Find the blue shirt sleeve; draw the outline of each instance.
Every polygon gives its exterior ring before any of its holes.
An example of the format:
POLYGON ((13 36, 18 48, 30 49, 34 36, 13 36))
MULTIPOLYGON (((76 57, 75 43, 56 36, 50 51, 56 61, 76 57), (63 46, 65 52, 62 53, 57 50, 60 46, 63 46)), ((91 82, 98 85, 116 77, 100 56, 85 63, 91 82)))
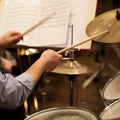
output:
POLYGON ((20 75, 16 77, 14 77, 10 74, 2 74, 0 71, 0 106, 1 108, 14 109, 18 107, 23 104, 23 102, 27 99, 31 92, 34 86, 34 82, 32 76, 27 73, 25 73, 25 72, 20 75))

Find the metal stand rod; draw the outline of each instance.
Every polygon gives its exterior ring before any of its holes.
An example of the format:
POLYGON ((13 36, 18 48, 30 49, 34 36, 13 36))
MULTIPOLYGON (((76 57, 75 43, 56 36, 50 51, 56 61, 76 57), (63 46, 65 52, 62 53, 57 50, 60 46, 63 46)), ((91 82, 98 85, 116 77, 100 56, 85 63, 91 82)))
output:
POLYGON ((73 106, 74 104, 74 82, 76 75, 69 75, 70 87, 70 106, 73 106))

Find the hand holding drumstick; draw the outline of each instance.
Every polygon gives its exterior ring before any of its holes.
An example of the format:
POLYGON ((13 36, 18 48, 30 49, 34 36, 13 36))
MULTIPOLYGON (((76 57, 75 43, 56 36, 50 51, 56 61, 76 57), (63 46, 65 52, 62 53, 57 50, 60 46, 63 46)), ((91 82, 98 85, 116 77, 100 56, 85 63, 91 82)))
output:
POLYGON ((20 32, 14 31, 11 31, 7 32, 3 35, 0 36, 0 48, 4 48, 11 47, 17 43, 21 40, 23 36, 20 32))
POLYGON ((43 20, 40 21, 36 24, 23 33, 22 33, 15 31, 11 31, 7 32, 3 35, 0 36, 0 48, 4 48, 11 47, 15 45, 17 43, 22 39, 23 39, 23 36, 27 34, 33 30, 40 25, 44 23, 48 20, 54 16, 52 15, 56 15, 55 14, 56 13, 51 14, 43 19, 43 20))

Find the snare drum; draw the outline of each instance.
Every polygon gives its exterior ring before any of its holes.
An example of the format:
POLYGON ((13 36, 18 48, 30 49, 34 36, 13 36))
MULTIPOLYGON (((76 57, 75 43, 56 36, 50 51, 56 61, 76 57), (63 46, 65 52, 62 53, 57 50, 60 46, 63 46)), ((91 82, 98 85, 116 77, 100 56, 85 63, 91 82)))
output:
POLYGON ((113 102, 120 98, 120 73, 119 71, 116 75, 109 80, 108 81, 105 85, 102 92, 102 97, 105 104, 105 105, 109 105, 113 102))
POLYGON ((40 112, 35 113, 30 116, 29 116, 24 120, 98 120, 98 118, 94 113, 89 110, 80 108, 70 107, 67 107, 63 108, 52 108, 40 111, 40 112))
POLYGON ((112 103, 103 110, 99 117, 100 119, 101 120, 120 120, 120 99, 116 100, 116 101, 112 103))

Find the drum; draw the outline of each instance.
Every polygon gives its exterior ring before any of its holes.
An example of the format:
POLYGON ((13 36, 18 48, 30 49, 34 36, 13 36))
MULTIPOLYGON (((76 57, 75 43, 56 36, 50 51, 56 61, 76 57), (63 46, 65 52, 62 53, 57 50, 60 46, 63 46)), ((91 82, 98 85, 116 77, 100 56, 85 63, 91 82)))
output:
POLYGON ((116 101, 112 103, 103 110, 99 117, 100 119, 101 120, 120 120, 120 99, 116 100, 116 101))
POLYGON ((120 72, 118 72, 115 76, 108 80, 108 81, 105 85, 101 94, 102 96, 102 98, 106 106, 109 105, 113 102, 120 98, 120 72))
POLYGON ((32 115, 27 117, 25 120, 98 120, 98 117, 91 111, 86 109, 71 107, 67 107, 63 108, 52 108, 40 111, 41 112, 37 112, 33 114, 32 115))

